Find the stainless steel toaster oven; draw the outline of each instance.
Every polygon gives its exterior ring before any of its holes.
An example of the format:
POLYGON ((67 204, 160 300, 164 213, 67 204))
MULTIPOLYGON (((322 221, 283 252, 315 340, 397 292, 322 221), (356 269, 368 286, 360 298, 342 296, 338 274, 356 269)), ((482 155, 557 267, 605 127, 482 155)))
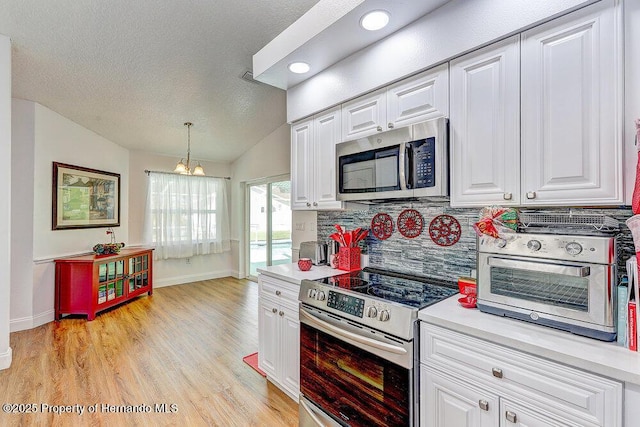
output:
POLYGON ((507 240, 482 237, 478 239, 478 255, 477 306, 482 311, 566 330, 576 334, 606 341, 616 340, 616 290, 617 286, 616 261, 616 237, 518 233, 507 240))

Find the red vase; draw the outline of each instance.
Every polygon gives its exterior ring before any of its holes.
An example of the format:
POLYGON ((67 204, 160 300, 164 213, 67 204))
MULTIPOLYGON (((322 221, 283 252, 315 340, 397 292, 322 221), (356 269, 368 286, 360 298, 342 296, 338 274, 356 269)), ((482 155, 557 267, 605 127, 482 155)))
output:
POLYGON ((361 269, 360 264, 360 259, 361 249, 358 247, 340 247, 339 252, 338 269, 345 271, 356 271, 361 269))

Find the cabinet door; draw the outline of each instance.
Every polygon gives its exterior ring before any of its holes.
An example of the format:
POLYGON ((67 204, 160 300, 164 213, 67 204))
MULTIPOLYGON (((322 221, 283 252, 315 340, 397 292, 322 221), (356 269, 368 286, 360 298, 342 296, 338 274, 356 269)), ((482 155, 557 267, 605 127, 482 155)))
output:
POLYGON ((291 396, 296 400, 298 399, 300 383, 299 375, 299 357, 300 329, 298 317, 298 308, 294 305, 290 306, 282 305, 279 312, 281 333, 281 370, 280 381, 282 385, 291 396))
POLYGON ((337 143, 341 141, 341 112, 340 107, 336 107, 314 117, 314 156, 315 172, 314 177, 315 195, 315 199, 312 203, 313 207, 319 209, 338 209, 342 208, 342 203, 336 200, 337 189, 336 184, 336 168, 335 147, 337 143))
POLYGON ((473 386, 467 382, 463 383, 456 379, 428 368, 421 364, 420 379, 420 427, 491 427, 498 426, 498 397, 473 386))
POLYGON ((346 141, 368 136, 386 129, 386 89, 382 89, 343 104, 342 105, 342 141, 346 141))
POLYGON ((291 131, 291 206, 292 210, 297 210, 312 209, 312 204, 314 197, 313 193, 312 182, 314 175, 312 158, 313 154, 313 121, 311 119, 293 124, 291 131))
POLYGON ((449 110, 449 77, 448 64, 444 64, 435 68, 392 85, 387 90, 387 123, 385 129, 404 126, 437 117, 448 116, 449 110))
POLYGON ((260 296, 259 301, 259 347, 258 351, 259 359, 259 367, 270 377, 277 378, 277 371, 279 351, 280 346, 278 305, 274 300, 260 296))
POLYGON ((450 63, 451 77, 450 151, 451 159, 451 206, 515 205, 519 203, 520 146, 519 87, 519 37, 518 35, 458 58, 450 63))
POLYGON ((619 204, 623 202, 622 186, 621 93, 621 38, 620 3, 613 0, 606 0, 532 29, 522 34, 522 159, 523 205, 544 205, 619 204))

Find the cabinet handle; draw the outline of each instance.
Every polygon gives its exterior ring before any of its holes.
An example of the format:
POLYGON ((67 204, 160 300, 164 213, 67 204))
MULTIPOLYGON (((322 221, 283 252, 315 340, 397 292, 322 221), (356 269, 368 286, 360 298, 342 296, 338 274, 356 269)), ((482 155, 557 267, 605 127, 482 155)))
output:
POLYGON ((478 404, 480 409, 484 411, 488 411, 489 409, 489 403, 485 400, 479 400, 478 404))
POLYGON ((492 368, 492 373, 494 377, 499 378, 503 378, 503 371, 500 369, 496 368, 492 368))
POLYGON ((515 413, 510 411, 506 411, 505 414, 506 419, 510 422, 512 423, 516 423, 517 421, 517 417, 515 413))
POLYGON ((281 294, 281 291, 280 290, 276 290, 275 294, 278 296, 282 295, 281 294))
POLYGON ((317 202, 313 202, 313 206, 317 206, 318 205, 317 202))
POLYGON ((391 129, 395 128, 394 127, 394 124, 390 122, 388 124, 388 128, 391 129))
POLYGON ((382 132, 383 130, 384 129, 380 126, 379 126, 375 129, 379 132, 382 132))
POLYGON ((512 193, 504 193, 503 196, 504 200, 511 200, 512 198, 512 193))
POLYGON ((279 314, 281 317, 285 314, 284 313, 283 311, 280 311, 279 314))
POLYGON ((306 204, 307 207, 310 207, 311 205, 308 201, 306 204))
POLYGON ((277 311, 277 308, 273 308, 272 311, 274 314, 277 313, 278 309, 277 311))
POLYGON ((536 192, 534 191, 529 191, 531 192, 527 192, 526 195, 527 199, 535 199, 536 197, 536 192))

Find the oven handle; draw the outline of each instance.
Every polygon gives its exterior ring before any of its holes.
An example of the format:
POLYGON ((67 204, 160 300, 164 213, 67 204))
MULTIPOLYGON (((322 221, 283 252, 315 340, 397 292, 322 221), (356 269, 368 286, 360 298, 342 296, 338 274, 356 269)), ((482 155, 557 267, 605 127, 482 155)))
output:
POLYGON ((385 351, 402 355, 407 355, 407 350, 404 348, 396 346, 358 335, 349 331, 343 330, 331 324, 317 318, 301 308, 299 312, 300 318, 304 317, 307 323, 317 328, 322 329, 328 332, 359 343, 365 345, 385 351))
POLYGON ((332 423, 332 421, 324 422, 320 417, 307 403, 304 398, 300 397, 299 403, 300 409, 304 411, 311 419, 315 423, 317 427, 327 427, 333 425, 339 425, 336 423, 332 423))
POLYGON ((576 266, 552 264, 539 262, 534 262, 506 259, 502 258, 490 257, 488 260, 488 264, 493 267, 512 268, 524 270, 565 275, 577 277, 586 277, 590 275, 590 267, 582 266, 576 266))

